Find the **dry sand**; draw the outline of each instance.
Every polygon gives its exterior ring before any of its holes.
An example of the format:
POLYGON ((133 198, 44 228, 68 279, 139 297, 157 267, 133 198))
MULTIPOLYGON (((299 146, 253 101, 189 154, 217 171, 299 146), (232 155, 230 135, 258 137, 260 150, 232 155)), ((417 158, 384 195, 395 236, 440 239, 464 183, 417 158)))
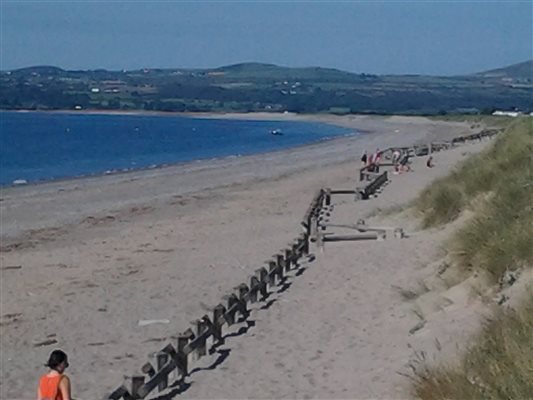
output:
MULTIPOLYGON (((203 315, 205 306, 211 306, 300 233, 299 222, 316 188, 354 188, 361 151, 438 140, 481 130, 462 123, 437 122, 415 117, 299 117, 283 115, 279 118, 316 120, 350 127, 367 133, 355 138, 345 138, 286 151, 246 157, 200 162, 127 174, 2 189, 1 202, 2 251, 1 256, 1 333, 2 341, 0 398, 34 398, 36 382, 50 351, 58 346, 70 354, 74 394, 77 399, 99 399, 134 373, 173 336, 187 329, 190 321, 203 315), (169 319, 170 323, 139 327, 139 319, 169 319)), ((447 350, 456 351, 454 343, 476 326, 475 307, 463 308, 470 300, 463 291, 404 301, 397 288, 411 288, 434 273, 435 263, 442 255, 439 245, 450 229, 414 233, 410 238, 396 241, 330 244, 268 309, 253 312, 254 325, 239 336, 229 338, 218 354, 200 361, 202 366, 217 365, 211 370, 196 370, 187 381, 192 384, 179 397, 198 398, 406 398, 406 379, 395 372, 402 371, 414 352, 411 347, 431 350, 436 336, 447 350), (413 309, 427 321, 423 328, 411 335, 409 331, 419 320, 413 309)), ((349 224, 382 208, 404 204, 414 198, 430 181, 449 172, 457 162, 486 145, 481 142, 436 155, 436 168, 426 169, 417 159, 414 172, 395 177, 379 198, 355 203, 351 198, 337 198, 333 220, 349 224)), ((404 217, 387 217, 379 223, 398 224, 414 230, 413 220, 404 217)))

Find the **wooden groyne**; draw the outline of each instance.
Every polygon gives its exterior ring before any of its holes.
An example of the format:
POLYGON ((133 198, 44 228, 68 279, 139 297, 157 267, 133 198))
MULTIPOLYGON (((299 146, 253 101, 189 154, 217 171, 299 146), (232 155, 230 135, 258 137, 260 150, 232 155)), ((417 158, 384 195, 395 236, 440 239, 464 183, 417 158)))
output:
MULTIPOLYGON (((140 368, 140 373, 129 378, 104 399, 111 400, 134 400, 146 398, 151 395, 156 396, 183 381, 189 374, 193 362, 209 354, 224 343, 227 331, 233 324, 245 322, 249 319, 252 304, 264 302, 284 285, 289 276, 296 276, 304 269, 302 261, 310 257, 310 244, 315 242, 319 249, 323 249, 325 242, 380 240, 405 237, 403 229, 394 227, 368 227, 362 219, 353 225, 335 225, 327 223, 333 210, 332 197, 339 195, 355 195, 355 200, 365 200, 381 190, 388 182, 388 172, 374 173, 364 167, 359 170, 359 180, 367 182, 364 186, 351 189, 342 189, 320 188, 314 195, 301 221, 303 231, 288 245, 276 254, 242 283, 227 293, 222 302, 209 309, 208 313, 195 320, 189 328, 175 336, 172 342, 168 343, 140 368), (326 227, 339 227, 357 230, 352 235, 336 235, 325 233, 326 227)), ((486 130, 476 134, 460 137, 448 142, 434 142, 425 146, 415 146, 399 148, 390 148, 383 151, 384 158, 389 160, 396 149, 413 156, 421 156, 447 149, 459 144, 494 136, 500 130, 486 130)), ((392 166, 392 163, 380 163, 381 167, 392 166)))
POLYGON ((154 360, 145 364, 140 368, 141 374, 133 376, 107 396, 107 400, 129 400, 144 399, 150 394, 165 391, 169 386, 170 379, 177 382, 188 376, 191 362, 206 355, 212 350, 224 343, 224 330, 236 323, 241 323, 247 320, 250 314, 249 305, 258 302, 264 302, 280 286, 284 284, 288 274, 302 269, 301 259, 309 255, 310 234, 318 229, 317 221, 325 204, 329 204, 331 197, 327 190, 321 189, 315 195, 301 223, 305 230, 291 244, 267 261, 264 266, 256 269, 254 274, 245 282, 240 284, 225 296, 224 301, 212 308, 210 315, 206 314, 193 322, 192 327, 177 335, 175 341, 168 344, 155 354, 154 360))

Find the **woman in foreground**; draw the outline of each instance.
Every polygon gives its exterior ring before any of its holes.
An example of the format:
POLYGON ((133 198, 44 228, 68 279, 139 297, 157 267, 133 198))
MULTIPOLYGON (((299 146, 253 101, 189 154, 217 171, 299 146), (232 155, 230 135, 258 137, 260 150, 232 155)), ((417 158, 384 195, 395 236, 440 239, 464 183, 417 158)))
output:
POLYGON ((71 396, 70 381, 68 376, 64 375, 65 369, 69 366, 67 356, 62 350, 54 350, 50 355, 49 359, 46 366, 50 368, 49 372, 41 377, 39 382, 38 395, 37 400, 72 400, 71 396))

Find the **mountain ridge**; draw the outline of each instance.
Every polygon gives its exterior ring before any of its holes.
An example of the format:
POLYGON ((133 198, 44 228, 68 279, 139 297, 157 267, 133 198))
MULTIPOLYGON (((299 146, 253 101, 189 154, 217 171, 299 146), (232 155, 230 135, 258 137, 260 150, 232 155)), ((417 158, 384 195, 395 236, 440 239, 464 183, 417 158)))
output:
POLYGON ((36 66, 0 72, 0 110, 49 110, 66 109, 127 110, 209 112, 305 112, 405 114, 439 114, 464 111, 471 112, 490 112, 495 109, 515 109, 533 111, 533 80, 528 71, 533 61, 526 62, 471 75, 453 76, 406 75, 379 75, 349 72, 326 67, 287 67, 264 63, 248 62, 207 69, 159 68, 113 71, 101 69, 91 70, 66 70, 53 66, 36 66))

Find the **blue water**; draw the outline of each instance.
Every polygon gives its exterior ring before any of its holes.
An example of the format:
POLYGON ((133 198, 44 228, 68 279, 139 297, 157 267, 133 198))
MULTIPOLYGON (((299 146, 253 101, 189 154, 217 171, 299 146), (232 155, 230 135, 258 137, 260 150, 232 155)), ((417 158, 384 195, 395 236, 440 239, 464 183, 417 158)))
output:
POLYGON ((194 160, 253 154, 289 148, 349 134, 353 131, 338 127, 317 123, 258 121, 207 119, 167 116, 96 115, 0 112, 0 185, 7 185, 22 178, 30 183, 145 168, 194 160), (280 129, 284 135, 271 135, 270 130, 280 129))

